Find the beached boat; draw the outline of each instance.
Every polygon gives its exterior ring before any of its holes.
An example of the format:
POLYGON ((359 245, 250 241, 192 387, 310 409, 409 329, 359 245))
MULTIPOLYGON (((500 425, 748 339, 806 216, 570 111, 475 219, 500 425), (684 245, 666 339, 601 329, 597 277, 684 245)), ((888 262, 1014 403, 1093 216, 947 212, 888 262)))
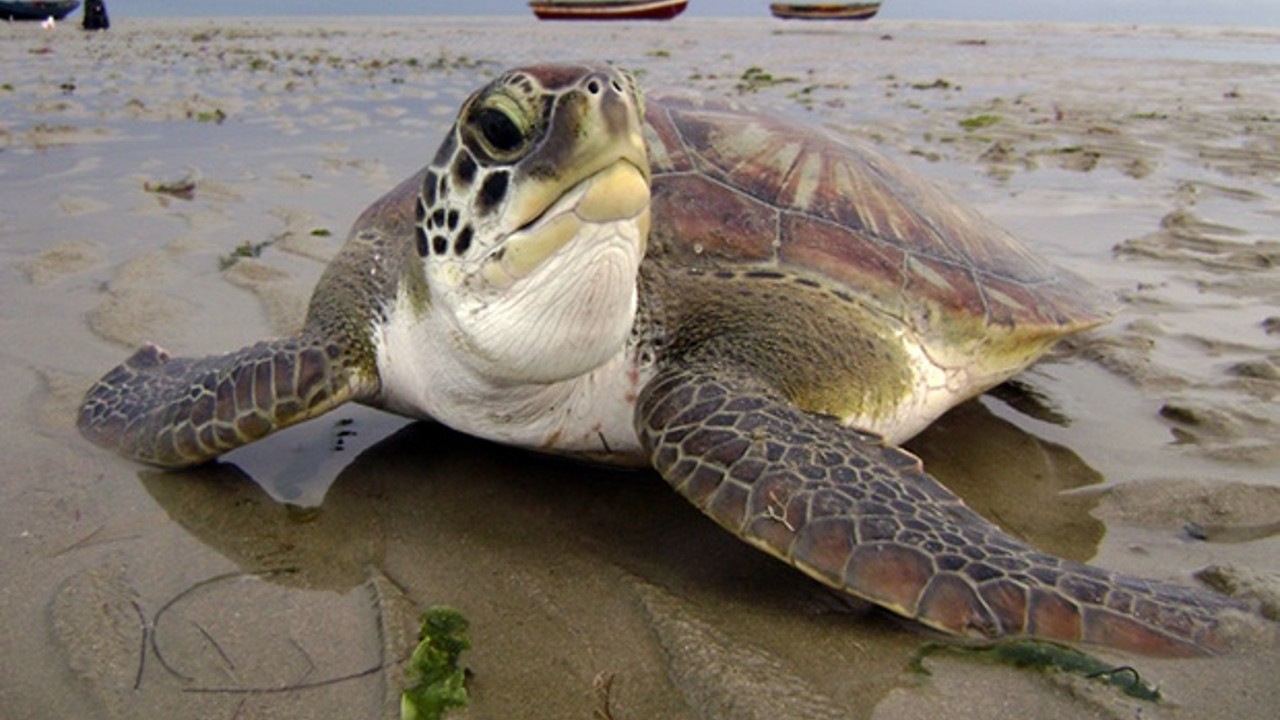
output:
POLYGON ((36 20, 41 21, 51 18, 55 20, 61 20, 81 5, 79 0, 20 0, 4 1, 0 0, 0 19, 11 20, 36 20))
POLYGON ((866 20, 875 16, 880 8, 881 2, 860 2, 856 3, 770 3, 770 11, 775 17, 786 19, 819 20, 866 20))
POLYGON ((664 20, 673 18, 683 12, 688 4, 688 0, 532 0, 529 4, 536 16, 543 20, 664 20))

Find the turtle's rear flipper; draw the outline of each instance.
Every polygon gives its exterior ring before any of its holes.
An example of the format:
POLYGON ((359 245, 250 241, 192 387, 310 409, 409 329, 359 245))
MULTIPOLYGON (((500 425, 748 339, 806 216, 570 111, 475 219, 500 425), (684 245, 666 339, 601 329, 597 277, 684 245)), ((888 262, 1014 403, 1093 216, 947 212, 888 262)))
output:
POLYGON ((80 431, 89 441, 141 461, 168 467, 194 466, 279 429, 319 415, 345 402, 370 395, 377 384, 358 373, 337 345, 297 338, 264 341, 225 355, 197 358, 171 358, 165 351, 150 343, 101 378, 88 391, 77 418, 80 431))
POLYGON ((683 495, 728 530, 829 585, 953 635, 984 639, 1023 637, 1094 644, 1161 657, 1221 653, 1231 644, 1222 619, 1232 611, 1248 611, 1245 604, 1215 593, 1127 576, 1036 552, 976 514, 922 469, 919 459, 872 436, 845 427, 833 418, 807 413, 783 401, 768 385, 745 372, 693 361, 664 368, 642 391, 637 407, 636 428, 656 469, 683 495))

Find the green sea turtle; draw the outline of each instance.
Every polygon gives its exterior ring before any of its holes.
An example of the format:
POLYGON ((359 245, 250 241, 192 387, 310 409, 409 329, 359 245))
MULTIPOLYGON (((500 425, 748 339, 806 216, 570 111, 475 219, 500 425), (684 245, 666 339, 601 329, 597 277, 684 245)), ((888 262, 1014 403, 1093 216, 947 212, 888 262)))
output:
POLYGON ((1213 654, 1228 647, 1221 616, 1244 605, 1209 592, 1130 577, 1036 552, 981 517, 923 470, 918 459, 895 446, 950 408, 1025 368, 1059 338, 1105 321, 1109 303, 1085 281, 1034 256, 1013 238, 870 150, 726 104, 672 99, 643 103, 629 75, 607 67, 540 66, 508 71, 469 97, 431 164, 367 209, 319 282, 301 333, 218 356, 183 360, 148 344, 88 390, 78 427, 90 440, 147 463, 176 467, 196 464, 352 400, 440 423, 499 442, 594 459, 652 465, 679 492, 731 533, 830 585, 951 634, 976 638, 1027 637, 1097 644, 1157 655, 1213 654))

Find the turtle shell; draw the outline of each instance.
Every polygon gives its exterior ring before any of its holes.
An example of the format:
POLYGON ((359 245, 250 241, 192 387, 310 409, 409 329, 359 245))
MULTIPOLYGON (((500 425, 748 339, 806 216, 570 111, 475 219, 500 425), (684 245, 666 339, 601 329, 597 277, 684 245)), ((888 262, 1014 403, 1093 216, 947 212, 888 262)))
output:
POLYGON ((961 345, 1002 328, 1010 335, 1045 338, 1071 333, 1103 322, 1109 315, 1110 298, 1085 280, 1040 258, 1005 230, 945 196, 940 190, 869 148, 813 128, 750 112, 728 102, 666 97, 646 100, 647 131, 654 179, 650 255, 660 262, 705 266, 748 265, 824 276, 851 294, 935 337, 940 334, 961 345))

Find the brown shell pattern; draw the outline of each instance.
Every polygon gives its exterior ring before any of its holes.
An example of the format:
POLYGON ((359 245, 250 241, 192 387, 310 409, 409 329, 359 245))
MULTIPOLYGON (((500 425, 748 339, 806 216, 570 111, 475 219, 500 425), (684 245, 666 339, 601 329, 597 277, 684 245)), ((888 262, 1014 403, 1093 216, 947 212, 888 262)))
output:
POLYGON ((1006 231, 946 197, 939 190, 866 147, 718 101, 666 98, 646 101, 654 200, 650 249, 654 256, 683 264, 768 266, 819 273, 902 318, 928 318, 933 308, 1024 331, 1068 332, 1097 324, 1107 316, 1110 299, 1086 281, 1039 258, 1006 231))

